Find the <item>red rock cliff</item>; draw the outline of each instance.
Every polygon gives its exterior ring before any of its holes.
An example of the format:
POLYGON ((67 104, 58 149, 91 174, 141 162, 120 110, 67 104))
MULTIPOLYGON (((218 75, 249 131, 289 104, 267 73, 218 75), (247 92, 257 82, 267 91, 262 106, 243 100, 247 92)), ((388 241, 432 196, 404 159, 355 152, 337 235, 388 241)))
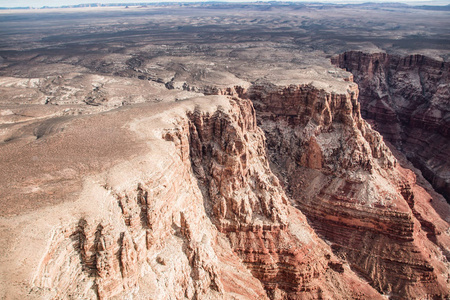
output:
POLYGON ((357 88, 354 83, 348 83, 347 92, 341 93, 327 92, 310 85, 279 86, 262 82, 248 89, 246 96, 253 100, 260 125, 266 134, 268 151, 273 168, 280 178, 288 194, 323 238, 331 244, 335 254, 348 262, 353 270, 359 274, 381 293, 390 295, 395 299, 444 298, 449 296, 447 279, 448 267, 445 255, 449 245, 449 236, 445 232, 448 225, 433 209, 428 202, 430 195, 415 192, 416 186, 411 172, 400 168, 380 136, 360 117, 357 88))
POLYGON ((13 174, 20 174, 32 188, 16 189, 9 207, 18 215, 0 219, 5 243, 0 247, 1 283, 7 287, 3 296, 33 299, 110 299, 126 297, 168 299, 381 299, 388 293, 393 298, 448 298, 448 251, 450 247, 448 225, 430 206, 431 196, 417 185, 411 172, 400 167, 378 134, 360 117, 357 84, 335 77, 333 82, 287 85, 259 81, 247 90, 239 87, 216 91, 229 96, 206 96, 183 101, 127 107, 101 114, 73 118, 64 123, 64 131, 48 134, 36 140, 20 140, 2 145, 5 149, 20 155, 28 169, 24 170, 17 164, 8 164, 7 155, 0 158, 13 174), (46 202, 33 212, 22 212, 20 198, 27 199, 32 191, 47 201, 52 194, 63 198, 57 203, 46 202), (43 153, 40 160, 50 173, 44 175, 27 151, 43 153), (82 183, 76 192, 54 183, 69 183, 79 176, 82 183), (86 136, 85 128, 93 138, 87 148, 61 147, 61 145, 80 145, 86 136), (121 156, 130 149, 129 157, 108 162, 107 158, 121 156))
POLYGON ((300 299, 363 297, 378 297, 365 283, 360 282, 353 272, 344 269, 342 263, 333 256, 326 245, 319 240, 307 223, 302 213, 291 206, 278 180, 270 170, 265 150, 265 140, 262 130, 256 126, 256 119, 253 107, 249 100, 234 98, 231 103, 239 114, 228 116, 220 110, 213 115, 209 116, 197 111, 190 115, 189 134, 180 136, 189 136, 190 153, 193 169, 203 190, 207 209, 219 231, 226 234, 234 251, 238 254, 254 276, 262 282, 272 299, 289 298, 300 299))
POLYGON ((381 53, 368 54, 360 52, 347 52, 331 59, 334 64, 353 73, 355 82, 359 84, 361 109, 363 117, 371 122, 383 136, 405 154, 432 184, 436 190, 443 194, 449 202, 450 196, 450 178, 448 171, 450 164, 448 160, 450 145, 450 63, 442 62, 420 55, 414 55, 403 57, 381 53))
MULTIPOLYGON (((78 200, 64 205, 63 213, 55 218, 51 211, 39 211, 31 218, 26 217, 17 230, 23 235, 24 226, 30 226, 43 233, 30 243, 38 252, 21 265, 21 254, 9 247, 11 255, 4 256, 2 264, 29 280, 13 293, 18 295, 25 294, 31 299, 56 298, 110 299, 116 297, 151 297, 163 299, 267 299, 341 299, 360 298, 382 299, 376 291, 349 268, 345 261, 335 256, 329 246, 319 238, 298 209, 292 206, 278 180, 269 167, 263 131, 256 125, 256 117, 252 103, 248 100, 223 96, 211 96, 163 106, 136 108, 85 118, 127 120, 124 126, 135 132, 140 138, 129 146, 141 145, 145 151, 131 160, 117 164, 100 174, 87 178, 78 200), (38 240, 47 247, 36 247, 38 240), (130 115, 135 119, 129 124, 130 115), (37 225, 43 221, 47 226, 37 225)), ((61 134, 58 141, 64 142, 67 137, 61 134)))

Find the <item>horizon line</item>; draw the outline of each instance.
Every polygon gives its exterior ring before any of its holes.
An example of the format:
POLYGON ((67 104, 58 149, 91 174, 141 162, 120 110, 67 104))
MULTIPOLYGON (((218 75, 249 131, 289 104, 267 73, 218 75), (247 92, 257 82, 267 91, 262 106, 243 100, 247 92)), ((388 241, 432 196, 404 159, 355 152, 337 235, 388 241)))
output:
POLYGON ((415 7, 416 6, 437 6, 441 7, 450 6, 450 3, 444 3, 449 1, 420 0, 386 1, 381 0, 375 1, 346 0, 328 1, 310 1, 296 0, 292 1, 272 0, 247 0, 243 1, 225 0, 212 0, 202 1, 197 0, 171 1, 140 2, 139 1, 133 2, 132 1, 128 2, 124 1, 110 2, 84 2, 76 4, 52 5, 32 6, 34 5, 22 6, 0 6, 0 9, 49 9, 66 8, 113 7, 124 6, 128 7, 143 6, 148 6, 182 4, 232 4, 230 5, 237 4, 277 4, 275 5, 284 4, 297 4, 330 5, 362 5, 366 4, 389 5, 398 4, 398 5, 415 7))

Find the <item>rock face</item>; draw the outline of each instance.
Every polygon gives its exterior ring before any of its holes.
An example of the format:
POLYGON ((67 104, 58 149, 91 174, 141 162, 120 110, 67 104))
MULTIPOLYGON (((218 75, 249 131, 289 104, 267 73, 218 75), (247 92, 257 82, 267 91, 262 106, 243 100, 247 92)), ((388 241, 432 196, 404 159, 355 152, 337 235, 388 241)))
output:
POLYGON ((234 98, 231 103, 239 114, 235 116, 227 116, 221 110, 211 116, 206 116, 196 110, 190 117, 189 134, 182 134, 183 137, 189 136, 190 153, 194 172, 199 180, 207 203, 206 207, 219 231, 225 233, 230 241, 231 246, 256 278, 262 282, 271 298, 299 298, 304 299, 326 297, 336 298, 345 297, 377 297, 369 287, 359 282, 352 272, 345 272, 341 262, 333 257, 324 244, 320 242, 308 225, 303 215, 290 206, 277 178, 271 172, 265 152, 265 142, 263 133, 256 125, 255 113, 251 101, 234 98))
POLYGON ((335 253, 346 260, 354 271, 359 274, 381 293, 388 294, 393 298, 448 298, 447 270, 447 252, 449 239, 448 234, 443 234, 449 224, 444 222, 428 203, 430 196, 425 193, 416 194, 414 177, 411 172, 400 167, 380 136, 360 117, 357 85, 349 83, 346 94, 329 93, 309 85, 278 86, 267 84, 254 85, 247 92, 246 96, 253 100, 260 125, 266 134, 268 148, 272 164, 291 198, 308 218, 321 237, 330 242, 335 253))
POLYGON ((20 134, 54 124, 46 118, 7 133, 17 137, 3 144, 0 162, 11 176, 1 176, 4 186, 15 192, 7 192, 9 217, 0 219, 4 242, 0 248, 2 285, 7 287, 2 296, 35 299, 111 299, 128 297, 163 299, 382 299, 387 295, 394 299, 429 298, 444 299, 449 296, 448 265, 450 242, 448 227, 448 204, 443 211, 434 211, 429 199, 438 204, 441 199, 433 197, 417 185, 413 173, 400 167, 380 136, 360 116, 357 85, 347 78, 329 76, 325 82, 293 84, 277 81, 258 81, 247 88, 238 86, 213 90, 219 94, 174 102, 128 106, 107 112, 63 119, 37 139, 21 138, 20 134), (33 210, 21 212, 28 207, 20 199, 40 199, 40 206, 33 210), (12 163, 9 153, 22 154, 21 165, 12 163), (38 164, 30 153, 42 153, 38 164), (86 141, 90 142, 88 149, 78 146, 86 141))
POLYGON ((355 82, 360 86, 360 99, 362 116, 374 125, 384 138, 404 153, 432 184, 436 190, 443 194, 450 202, 450 180, 448 154, 450 146, 450 63, 442 62, 420 55, 414 55, 402 57, 380 53, 347 52, 331 59, 334 64, 353 73, 355 82))
MULTIPOLYGON (((220 234, 205 213, 204 200, 192 171, 189 153, 189 134, 178 139, 172 133, 182 132, 180 128, 189 128, 189 119, 184 111, 194 109, 195 105, 208 106, 207 102, 212 101, 216 110, 218 105, 229 106, 227 98, 214 97, 195 103, 180 105, 182 114, 172 113, 180 120, 174 124, 157 123, 160 117, 139 119, 132 127, 146 140, 150 140, 153 150, 144 155, 108 170, 85 185, 74 207, 65 208, 72 216, 60 215, 60 225, 50 224, 55 221, 47 215, 51 212, 40 212, 38 219, 46 218, 53 229, 34 275, 25 279, 31 279, 31 287, 8 293, 12 295, 28 294, 28 298, 56 298, 108 299, 118 296, 133 296, 160 299, 173 299, 232 298, 237 295, 243 299, 266 299, 266 293, 259 281, 253 277, 232 251, 226 237, 220 234)), ((142 118, 153 109, 135 110, 129 112, 135 117, 142 118)), ((10 268, 16 268, 16 262, 6 258, 3 263, 10 268)), ((226 106, 224 115, 235 114, 233 110, 226 106)), ((24 272, 32 270, 36 267, 27 267, 24 272)), ((32 224, 37 221, 27 220, 32 224)))
MULTIPOLYGON (((15 278, 1 278, 9 289, 5 295, 24 295, 28 298, 58 298, 108 299, 116 297, 139 297, 161 299, 231 299, 300 298, 304 299, 329 298, 341 299, 356 298, 380 298, 376 291, 349 269, 314 232, 301 212, 290 204, 281 186, 269 167, 263 132, 256 125, 256 118, 252 103, 248 100, 218 96, 210 96, 169 105, 141 107, 80 118, 104 122, 108 118, 127 121, 124 126, 135 133, 134 141, 128 141, 122 131, 123 142, 140 149, 143 144, 149 148, 136 157, 106 169, 104 173, 88 176, 76 201, 61 204, 57 210, 52 206, 22 216, 16 227, 5 237, 2 271, 8 273, 15 271, 15 278), (23 259, 23 253, 14 249, 40 249, 23 259), (25 236, 32 227, 34 240, 30 242, 25 236), (18 286, 14 284, 16 278, 24 283, 18 286), (31 244, 29 248, 14 241, 31 244)), ((45 136, 46 142, 34 146, 50 148, 54 139, 64 144, 69 134, 45 136)), ((67 124, 66 133, 77 129, 83 122, 67 124)), ((93 126, 93 135, 101 135, 95 129, 101 126, 93 126)), ((62 167, 53 159, 54 168, 62 167)))

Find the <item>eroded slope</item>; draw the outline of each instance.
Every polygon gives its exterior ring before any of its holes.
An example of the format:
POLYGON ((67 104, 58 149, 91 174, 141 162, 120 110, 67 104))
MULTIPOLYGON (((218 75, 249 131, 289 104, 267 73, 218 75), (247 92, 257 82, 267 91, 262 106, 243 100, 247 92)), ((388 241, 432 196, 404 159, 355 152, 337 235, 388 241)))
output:
MULTIPOLYGON (((357 85, 349 81, 345 92, 328 92, 309 85, 276 85, 264 82, 252 86, 245 95, 254 101, 259 122, 266 135, 271 161, 290 196, 321 236, 330 243, 335 253, 346 260, 352 268, 381 293, 390 295, 394 298, 416 298, 431 297, 444 298, 448 296, 448 265, 447 261, 449 241, 447 220, 443 220, 430 204, 432 197, 415 185, 415 178, 411 171, 406 170, 399 166, 380 136, 360 116, 357 85)), ((448 209, 441 215, 448 216, 448 209)))
MULTIPOLYGON (((66 156, 83 165, 73 171, 83 178, 76 194, 62 185, 59 192, 62 204, 48 203, 33 212, 20 213, 21 197, 29 197, 27 188, 16 191, 10 210, 17 214, 2 218, 4 243, 2 249, 2 293, 4 297, 51 298, 106 298, 128 295, 162 298, 240 298, 244 299, 293 297, 320 298, 377 297, 377 293, 351 271, 311 229, 302 213, 290 205, 278 181, 269 168, 262 131, 257 127, 255 113, 249 100, 231 99, 224 96, 211 96, 171 104, 147 105, 78 118, 67 125, 65 132, 76 132, 87 122, 91 123, 91 134, 98 137, 103 134, 105 121, 112 118, 121 130, 110 133, 109 144, 98 146, 122 153, 121 147, 115 148, 114 136, 122 137, 128 148, 135 149, 134 155, 124 160, 116 160, 102 171, 88 169, 88 157, 102 160, 102 152, 79 153, 80 157, 66 156)), ((52 149, 54 143, 65 143, 76 137, 70 134, 52 133, 30 143, 37 149, 52 149)), ((55 172, 67 167, 68 161, 53 160, 51 156, 42 156, 42 163, 50 163, 55 172)), ((31 193, 51 193, 52 187, 40 183, 40 190, 31 193)), ((30 181, 39 176, 34 165, 26 176, 30 181)))
POLYGON ((363 117, 370 121, 385 138, 407 156, 440 193, 449 200, 450 194, 449 152, 450 144, 450 97, 449 79, 450 63, 438 61, 422 55, 412 55, 404 57, 382 53, 347 52, 332 59, 335 64, 353 73, 354 77, 360 88, 360 95, 361 109, 363 117))

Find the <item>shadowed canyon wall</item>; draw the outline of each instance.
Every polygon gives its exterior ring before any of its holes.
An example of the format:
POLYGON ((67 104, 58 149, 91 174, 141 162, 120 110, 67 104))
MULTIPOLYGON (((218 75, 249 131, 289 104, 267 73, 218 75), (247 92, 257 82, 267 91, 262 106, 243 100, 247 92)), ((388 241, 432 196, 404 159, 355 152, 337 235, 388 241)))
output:
POLYGON ((435 60, 422 55, 412 55, 404 57, 382 53, 367 54, 360 52, 347 52, 331 59, 334 64, 352 73, 355 81, 359 85, 360 93, 361 112, 363 117, 375 126, 378 131, 413 163, 432 184, 434 188, 450 201, 450 175, 449 171, 450 125, 450 63, 435 60))
POLYGON ((330 244, 336 255, 346 260, 354 271, 364 278, 381 293, 390 295, 392 299, 431 298, 445 298, 448 293, 447 275, 444 271, 447 264, 446 251, 449 240, 447 234, 441 234, 448 227, 429 204, 429 196, 418 193, 412 172, 401 168, 381 138, 360 116, 357 85, 350 83, 346 93, 339 94, 318 89, 309 85, 278 86, 271 84, 255 84, 247 92, 247 96, 253 100, 260 125, 266 134, 268 151, 273 168, 280 178, 293 203, 304 213, 315 230, 330 244), (429 206, 424 210, 418 207, 429 206))
MULTIPOLYGON (((197 102, 187 101, 181 104, 181 112, 176 113, 171 124, 158 125, 149 133, 146 128, 157 121, 158 116, 139 121, 133 126, 138 133, 144 131, 152 146, 166 150, 156 158, 154 152, 127 163, 131 169, 124 169, 120 165, 108 171, 105 177, 100 177, 93 186, 86 187, 87 201, 98 201, 98 212, 86 211, 78 221, 66 222, 54 231, 33 278, 30 297, 108 299, 122 295, 144 295, 158 298, 189 299, 233 299, 237 296, 241 299, 317 299, 380 298, 379 294, 358 276, 340 259, 333 254, 331 248, 319 238, 308 224, 304 215, 289 202, 277 178, 270 169, 266 153, 264 133, 256 124, 256 116, 251 101, 223 96, 211 96, 197 102)), ((140 113, 132 109, 134 117, 140 113)))
MULTIPOLYGON (((65 203, 55 218, 53 208, 39 210, 28 220, 26 214, 6 239, 6 255, 1 259, 5 270, 27 280, 23 285, 8 285, 11 293, 34 299, 53 298, 113 299, 117 297, 144 297, 184 299, 381 299, 387 295, 394 299, 444 299, 449 296, 448 265, 450 242, 447 221, 434 210, 429 201, 433 197, 417 184, 413 173, 400 167, 380 136, 361 118, 357 85, 347 78, 335 78, 335 88, 322 88, 319 84, 282 84, 261 80, 246 88, 240 86, 213 90, 219 94, 175 102, 127 107, 105 113, 74 118, 64 124, 64 131, 44 135, 34 146, 37 150, 51 147, 52 143, 65 144, 73 132, 90 123, 91 135, 99 137, 104 134, 102 124, 111 118, 122 131, 112 131, 103 148, 115 148, 116 134, 128 148, 139 149, 132 158, 109 167, 102 173, 86 177, 75 203, 65 203), (29 243, 25 235, 30 229, 36 231, 31 242, 39 245, 28 249, 41 249, 24 260, 14 251, 27 248, 13 243, 29 243)), ((53 168, 65 168, 66 164, 52 160, 53 168)), ((88 155, 100 155, 93 150, 88 155)))

